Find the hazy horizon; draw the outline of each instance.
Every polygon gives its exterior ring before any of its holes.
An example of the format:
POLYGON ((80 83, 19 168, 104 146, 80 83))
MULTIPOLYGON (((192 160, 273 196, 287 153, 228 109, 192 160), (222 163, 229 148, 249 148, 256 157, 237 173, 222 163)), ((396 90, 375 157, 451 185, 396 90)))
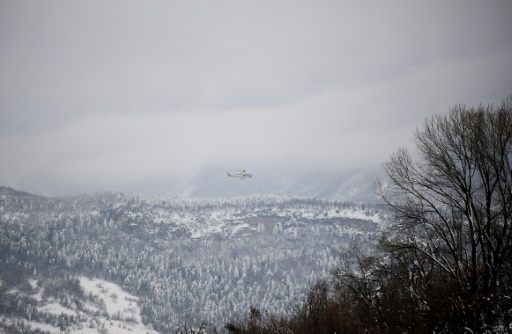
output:
POLYGON ((192 178, 208 168, 274 170, 285 174, 289 168, 305 171, 322 171, 327 173, 377 169, 398 147, 411 147, 411 132, 431 114, 445 112, 457 104, 497 103, 512 92, 512 3, 455 1, 363 3, 356 1, 263 1, 243 3, 234 1, 154 1, 150 2, 118 1, 105 2, 29 1, 20 2, 0 1, 0 185, 36 189, 50 189, 56 183, 102 190, 110 184, 121 186, 161 180, 178 183, 192 178))

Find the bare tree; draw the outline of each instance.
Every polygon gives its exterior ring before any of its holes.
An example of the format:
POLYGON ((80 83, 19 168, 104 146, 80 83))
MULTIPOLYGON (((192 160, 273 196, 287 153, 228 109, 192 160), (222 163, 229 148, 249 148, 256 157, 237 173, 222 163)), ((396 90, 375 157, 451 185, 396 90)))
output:
POLYGON ((386 182, 378 185, 380 195, 394 210, 397 219, 392 228, 392 236, 384 242, 388 250, 418 258, 411 264, 422 267, 417 272, 441 272, 457 292, 449 296, 450 307, 461 315, 468 330, 478 333, 500 325, 510 329, 510 321, 512 284, 510 271, 512 259, 512 95, 503 100, 499 106, 492 105, 469 108, 462 105, 454 107, 447 115, 436 115, 430 118, 414 133, 415 143, 418 149, 417 159, 413 159, 406 149, 400 149, 383 165, 388 177, 386 182))

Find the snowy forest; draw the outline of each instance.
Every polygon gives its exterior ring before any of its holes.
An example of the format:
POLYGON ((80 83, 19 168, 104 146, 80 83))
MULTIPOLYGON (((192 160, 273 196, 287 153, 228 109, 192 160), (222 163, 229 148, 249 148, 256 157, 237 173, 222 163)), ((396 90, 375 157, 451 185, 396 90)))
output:
POLYGON ((218 328, 253 307, 285 315, 303 299, 311 285, 330 276, 331 269, 337 266, 351 245, 373 243, 386 220, 386 213, 380 206, 305 198, 289 198, 258 196, 229 199, 169 199, 135 194, 105 193, 89 196, 51 198, 33 195, 3 187, 0 191, 0 283, 0 327, 9 332, 67 331, 79 332, 85 329, 107 332, 119 332, 112 322, 117 318, 107 311, 110 297, 86 291, 84 285, 87 280, 99 279, 97 286, 113 283, 130 295, 124 298, 134 300, 141 315, 117 313, 118 326, 129 326, 138 320, 145 331, 174 332, 191 324, 205 323, 218 328))

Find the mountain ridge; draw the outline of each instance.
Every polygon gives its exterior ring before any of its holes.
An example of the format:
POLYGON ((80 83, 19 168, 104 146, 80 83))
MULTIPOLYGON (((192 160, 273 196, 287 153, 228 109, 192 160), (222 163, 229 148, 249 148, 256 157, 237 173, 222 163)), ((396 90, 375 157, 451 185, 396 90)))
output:
POLYGON ((140 180, 122 183, 103 183, 68 181, 58 180, 50 178, 38 178, 26 179, 18 184, 15 189, 50 196, 63 196, 83 194, 92 194, 105 191, 143 193, 172 197, 192 198, 203 197, 213 197, 230 198, 242 196, 259 195, 296 196, 324 198, 349 201, 379 202, 374 187, 375 180, 383 177, 383 172, 379 169, 358 169, 343 171, 329 171, 307 170, 288 168, 275 169, 267 167, 260 167, 252 170, 253 178, 243 180, 228 177, 225 172, 230 169, 223 166, 209 166, 202 169, 190 177, 180 179, 158 178, 140 180))

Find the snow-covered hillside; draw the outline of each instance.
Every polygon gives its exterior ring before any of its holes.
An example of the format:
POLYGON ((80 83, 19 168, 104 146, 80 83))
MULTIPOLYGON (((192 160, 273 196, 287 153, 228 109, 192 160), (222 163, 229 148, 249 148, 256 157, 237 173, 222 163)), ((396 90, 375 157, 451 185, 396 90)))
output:
POLYGON ((223 323, 254 306, 274 312, 286 312, 304 297, 306 290, 319 279, 326 278, 343 257, 351 244, 362 245, 375 240, 386 221, 386 211, 375 205, 297 197, 253 196, 228 199, 182 199, 118 193, 108 193, 92 196, 50 198, 20 193, 4 188, 0 193, 0 263, 5 269, 0 275, 0 307, 4 329, 22 323, 41 324, 41 330, 49 330, 44 324, 72 331, 86 325, 105 332, 116 332, 125 326, 133 331, 151 329, 161 332, 173 332, 180 324, 204 321, 222 327, 223 323), (95 320, 86 314, 95 313, 95 320), (44 318, 47 313, 56 315, 44 318))
POLYGON ((77 288, 84 298, 77 298, 71 294, 62 296, 58 298, 48 296, 45 292, 44 284, 40 284, 37 279, 29 279, 30 289, 12 289, 7 292, 14 299, 20 300, 27 299, 35 301, 35 307, 25 309, 25 317, 11 317, 0 315, 1 322, 4 329, 14 332, 24 325, 28 330, 55 333, 65 332, 71 334, 117 333, 122 334, 144 334, 157 333, 143 324, 141 320, 138 298, 128 293, 114 283, 98 279, 92 279, 85 277, 79 277, 77 288))

